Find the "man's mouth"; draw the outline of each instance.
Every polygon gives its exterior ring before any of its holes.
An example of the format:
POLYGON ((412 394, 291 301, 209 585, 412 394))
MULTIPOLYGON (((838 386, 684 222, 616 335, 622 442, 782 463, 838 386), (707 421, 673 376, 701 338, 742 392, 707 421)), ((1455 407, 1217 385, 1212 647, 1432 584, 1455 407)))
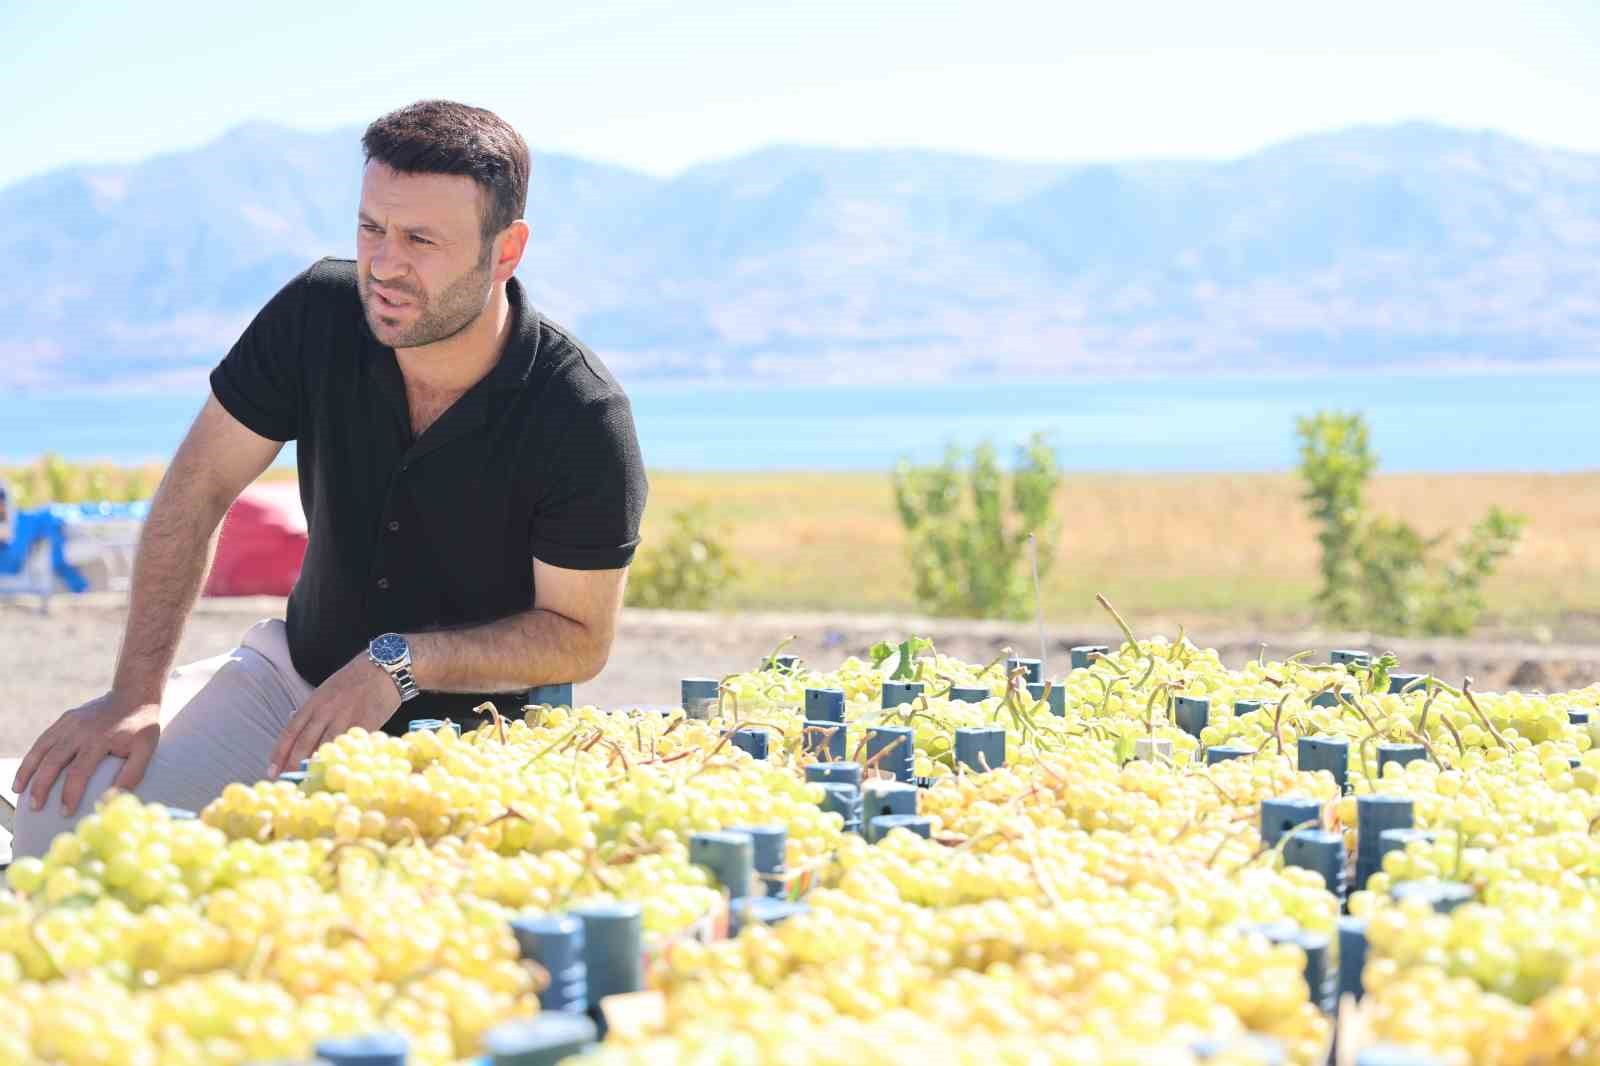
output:
POLYGON ((410 306, 410 302, 402 298, 389 295, 374 285, 371 290, 380 307, 391 309, 400 309, 410 306))

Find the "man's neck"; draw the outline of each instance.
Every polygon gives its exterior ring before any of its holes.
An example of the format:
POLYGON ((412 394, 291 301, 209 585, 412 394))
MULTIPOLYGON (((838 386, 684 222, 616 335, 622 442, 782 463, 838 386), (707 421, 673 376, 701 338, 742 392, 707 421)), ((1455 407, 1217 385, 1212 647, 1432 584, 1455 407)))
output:
POLYGON ((433 394, 462 394, 488 374, 501 357, 512 326, 512 316, 506 283, 494 287, 488 306, 470 325, 452 337, 424 347, 395 349, 395 355, 408 389, 433 394))

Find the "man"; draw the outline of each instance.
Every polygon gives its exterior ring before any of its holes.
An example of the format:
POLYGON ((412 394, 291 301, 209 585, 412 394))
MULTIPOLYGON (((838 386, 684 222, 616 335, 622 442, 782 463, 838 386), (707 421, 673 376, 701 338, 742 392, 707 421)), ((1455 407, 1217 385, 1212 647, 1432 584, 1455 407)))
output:
POLYGON ((367 129, 355 261, 324 259, 293 280, 267 304, 211 375, 212 393, 158 487, 138 551, 125 633, 110 692, 62 716, 34 743, 17 772, 16 852, 38 855, 109 787, 130 789, 145 799, 197 810, 233 780, 253 780, 295 767, 321 743, 352 727, 400 730, 414 717, 473 718, 471 708, 488 698, 512 707, 532 685, 592 679, 606 664, 647 490, 628 400, 597 357, 531 307, 514 275, 530 235, 524 213, 530 159, 522 137, 490 111, 430 100, 382 116, 367 129), (184 623, 203 584, 214 535, 228 507, 291 439, 298 442, 299 487, 309 526, 308 552, 284 619, 258 623, 232 653, 169 673, 184 623))

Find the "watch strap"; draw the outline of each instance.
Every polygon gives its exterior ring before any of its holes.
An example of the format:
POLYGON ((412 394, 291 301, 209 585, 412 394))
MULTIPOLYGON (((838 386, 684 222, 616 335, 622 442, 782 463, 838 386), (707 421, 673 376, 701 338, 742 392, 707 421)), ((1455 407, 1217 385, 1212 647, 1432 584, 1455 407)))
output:
POLYGON ((399 666, 388 671, 392 679, 400 691, 402 705, 421 695, 421 691, 417 686, 407 666, 399 666))

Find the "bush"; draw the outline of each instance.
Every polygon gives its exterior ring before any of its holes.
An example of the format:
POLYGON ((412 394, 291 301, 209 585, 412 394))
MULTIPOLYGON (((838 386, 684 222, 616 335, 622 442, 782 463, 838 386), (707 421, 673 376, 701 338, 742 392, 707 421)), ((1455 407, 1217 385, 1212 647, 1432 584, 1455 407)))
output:
POLYGON ((1323 619, 1335 625, 1362 625, 1392 633, 1467 635, 1484 608, 1482 586, 1517 543, 1526 519, 1492 506, 1448 555, 1440 556, 1448 535, 1426 539, 1408 524, 1393 518, 1365 514, 1364 487, 1377 465, 1364 419, 1358 414, 1323 412, 1297 420, 1301 459, 1300 471, 1307 483, 1306 497, 1320 529, 1322 587, 1316 600, 1323 619))
POLYGON ((52 503, 145 501, 153 495, 160 473, 157 467, 122 468, 111 464, 77 464, 68 462, 53 454, 47 454, 30 465, 14 468, 0 468, 0 477, 10 481, 15 494, 14 506, 30 508, 52 503))
POLYGON ((668 521, 668 531, 658 545, 641 550, 630 571, 625 600, 630 606, 698 610, 709 608, 722 599, 738 576, 729 551, 716 531, 712 530, 707 507, 703 504, 696 504, 673 512, 668 521))
POLYGON ((1049 569, 1059 523, 1052 510, 1060 476, 1056 455, 1043 434, 1035 433, 1018 452, 1017 463, 1009 479, 1009 503, 1005 498, 1008 479, 1001 471, 993 445, 986 441, 975 448, 969 459, 958 446, 950 445, 941 464, 916 468, 903 459, 892 472, 895 504, 907 536, 916 596, 927 610, 944 615, 1024 617, 1034 600, 1031 569, 1021 565, 1030 533, 1036 536, 1041 581, 1049 569))

